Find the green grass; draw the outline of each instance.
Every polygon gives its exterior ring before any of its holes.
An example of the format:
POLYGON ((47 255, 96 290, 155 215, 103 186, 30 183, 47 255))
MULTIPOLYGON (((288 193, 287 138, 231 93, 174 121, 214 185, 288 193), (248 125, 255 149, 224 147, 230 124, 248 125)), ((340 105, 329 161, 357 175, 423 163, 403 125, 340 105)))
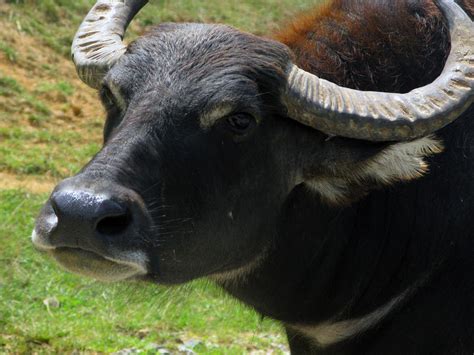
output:
POLYGON ((0 71, 0 95, 7 97, 16 97, 17 103, 23 106, 27 106, 35 112, 45 117, 50 116, 51 112, 47 105, 35 94, 28 91, 23 87, 13 78, 3 75, 0 71))
MULTIPOLYGON (((320 2, 320 0, 249 0, 245 1, 235 0, 226 1, 218 0, 199 1, 191 0, 172 1, 168 0, 153 0, 137 18, 129 35, 133 36, 147 26, 169 21, 204 22, 225 23, 256 34, 263 34, 276 27, 277 23, 286 23, 285 19, 296 12, 302 11, 310 5, 320 2)), ((69 56, 71 39, 78 25, 95 0, 79 0, 75 1, 65 0, 8 0, 13 6, 9 17, 22 31, 39 38, 42 42, 63 55, 69 56)))
POLYGON ((6 43, 2 41, 0 41, 0 51, 2 51, 6 56, 9 61, 13 63, 17 61, 18 57, 18 53, 17 52, 13 47, 6 43))
POLYGON ((201 353, 215 353, 238 354, 248 352, 248 347, 268 349, 285 342, 278 326, 267 320, 263 320, 252 311, 225 296, 219 289, 203 281, 177 288, 164 288, 156 285, 128 284, 105 285, 66 273, 50 260, 34 250, 29 239, 35 215, 46 196, 34 195, 19 191, 0 191, 0 238, 2 242, 2 251, 0 255, 0 352, 11 351, 16 353, 90 351, 111 352, 126 348, 146 350, 158 343, 173 351, 189 339, 199 339, 200 343, 194 351, 201 353), (45 307, 44 300, 51 298, 59 300, 59 307, 45 307))
POLYGON ((69 83, 65 81, 54 82, 56 83, 45 82, 39 83, 35 89, 35 92, 41 94, 54 92, 59 93, 65 96, 70 96, 74 94, 74 87, 69 83))
POLYGON ((64 178, 72 175, 78 172, 81 167, 98 151, 100 147, 98 143, 94 143, 82 144, 82 134, 78 132, 54 131, 47 129, 33 129, 26 127, 16 127, 14 128, 0 128, 0 140, 2 143, 0 146, 0 170, 22 175, 47 175, 57 178, 64 178))
POLYGON ((3 76, 0 71, 0 95, 3 96, 11 96, 23 93, 25 91, 24 90, 21 86, 15 79, 5 76, 3 76))

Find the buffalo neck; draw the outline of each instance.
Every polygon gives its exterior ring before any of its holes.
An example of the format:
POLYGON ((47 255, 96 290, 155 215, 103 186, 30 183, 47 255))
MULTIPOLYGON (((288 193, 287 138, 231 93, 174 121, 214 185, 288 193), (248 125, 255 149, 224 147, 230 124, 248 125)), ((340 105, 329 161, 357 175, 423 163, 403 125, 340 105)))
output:
POLYGON ((465 117, 446 128, 439 134, 446 146, 446 152, 430 159, 430 173, 421 179, 373 192, 361 200, 346 207, 329 207, 322 203, 316 195, 303 186, 297 186, 288 197, 282 208, 273 240, 275 245, 263 264, 244 279, 234 282, 230 281, 222 284, 226 290, 264 315, 280 320, 287 324, 295 323, 316 324, 327 321, 360 318, 381 307, 400 295, 408 292, 401 306, 411 302, 412 298, 441 274, 449 274, 449 266, 465 257, 464 247, 473 248, 472 242, 473 230, 468 208, 474 203, 474 198, 465 187, 473 189, 474 136, 468 132, 474 132, 474 123, 467 119, 474 113, 472 107, 465 117))

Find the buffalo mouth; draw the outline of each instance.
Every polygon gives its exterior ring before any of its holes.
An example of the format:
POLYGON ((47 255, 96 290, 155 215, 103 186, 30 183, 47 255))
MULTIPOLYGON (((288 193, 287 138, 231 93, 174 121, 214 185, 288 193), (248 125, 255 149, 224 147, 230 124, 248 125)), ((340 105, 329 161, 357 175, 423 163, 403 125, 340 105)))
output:
POLYGON ((120 257, 114 257, 104 256, 97 253, 79 248, 63 247, 59 247, 45 251, 50 255, 63 267, 70 272, 95 279, 101 281, 113 282, 134 279, 139 279, 147 274, 146 265, 146 260, 142 252, 137 252, 121 253, 120 257))

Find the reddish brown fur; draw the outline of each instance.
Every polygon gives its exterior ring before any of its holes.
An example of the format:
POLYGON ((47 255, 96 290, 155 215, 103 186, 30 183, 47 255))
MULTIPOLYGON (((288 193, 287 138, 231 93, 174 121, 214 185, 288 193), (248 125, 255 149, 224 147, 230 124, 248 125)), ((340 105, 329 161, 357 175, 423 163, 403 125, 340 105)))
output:
MULTIPOLYGON (((430 82, 441 72, 449 46, 449 36, 441 14, 432 0, 333 0, 333 1, 297 18, 286 30, 276 34, 276 38, 290 47, 295 55, 295 61, 302 68, 338 84, 358 89, 398 92, 406 92, 430 82)), ((474 14, 474 0, 462 0, 463 6, 474 14)))
POLYGON ((472 0, 461 0, 457 2, 470 14, 471 18, 474 22, 474 1, 472 0))

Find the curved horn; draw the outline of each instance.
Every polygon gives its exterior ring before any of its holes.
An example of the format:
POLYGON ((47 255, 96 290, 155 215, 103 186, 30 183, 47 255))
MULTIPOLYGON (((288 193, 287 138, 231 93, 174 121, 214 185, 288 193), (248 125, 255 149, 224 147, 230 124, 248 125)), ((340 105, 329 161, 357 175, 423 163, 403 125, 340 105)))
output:
POLYGON ((85 83, 94 88, 99 88, 101 81, 110 68, 114 65, 125 52, 127 47, 122 41, 127 27, 132 19, 138 12, 148 1, 146 0, 99 0, 90 11, 83 21, 78 30, 73 41, 72 48, 72 58, 75 64, 79 76, 85 83))
POLYGON ((361 91, 340 87, 305 71, 292 64, 288 67, 288 83, 282 98, 288 109, 289 116, 303 124, 310 126, 330 135, 374 141, 394 141, 411 139, 429 134, 452 122, 464 112, 474 101, 474 24, 463 10, 452 0, 436 0, 445 17, 449 28, 451 40, 451 50, 443 71, 434 82, 405 94, 361 91))

